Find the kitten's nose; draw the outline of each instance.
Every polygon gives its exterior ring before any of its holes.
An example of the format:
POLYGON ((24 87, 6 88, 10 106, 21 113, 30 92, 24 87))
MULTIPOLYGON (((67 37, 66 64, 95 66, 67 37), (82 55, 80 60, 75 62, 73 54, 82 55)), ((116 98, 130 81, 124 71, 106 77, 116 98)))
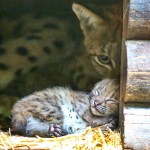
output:
POLYGON ((94 103, 95 106, 103 104, 97 100, 95 100, 94 103))
POLYGON ((95 106, 99 105, 98 104, 98 102, 96 101, 94 101, 95 106))

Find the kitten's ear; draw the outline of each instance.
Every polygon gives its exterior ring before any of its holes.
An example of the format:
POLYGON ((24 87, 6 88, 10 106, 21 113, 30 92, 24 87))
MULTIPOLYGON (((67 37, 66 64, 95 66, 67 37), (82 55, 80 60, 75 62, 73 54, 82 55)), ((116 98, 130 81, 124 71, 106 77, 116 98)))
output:
POLYGON ((80 26, 85 36, 86 35, 91 31, 96 30, 102 25, 105 26, 102 24, 105 24, 104 20, 89 10, 83 6, 79 4, 75 3, 73 3, 72 8, 72 9, 75 13, 80 22, 80 26))

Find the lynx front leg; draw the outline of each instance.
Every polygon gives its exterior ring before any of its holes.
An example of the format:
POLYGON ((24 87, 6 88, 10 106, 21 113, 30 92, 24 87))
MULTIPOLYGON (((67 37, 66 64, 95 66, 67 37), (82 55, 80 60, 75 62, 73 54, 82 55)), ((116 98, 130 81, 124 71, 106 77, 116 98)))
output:
POLYGON ((27 119, 26 134, 28 136, 33 136, 38 135, 44 137, 57 136, 55 137, 61 136, 61 127, 59 125, 55 124, 51 124, 43 122, 39 119, 34 117, 30 117, 27 119))
POLYGON ((107 128, 109 128, 113 130, 117 128, 118 126, 118 118, 115 118, 113 119, 109 122, 108 123, 101 126, 102 131, 103 130, 107 130, 107 128))

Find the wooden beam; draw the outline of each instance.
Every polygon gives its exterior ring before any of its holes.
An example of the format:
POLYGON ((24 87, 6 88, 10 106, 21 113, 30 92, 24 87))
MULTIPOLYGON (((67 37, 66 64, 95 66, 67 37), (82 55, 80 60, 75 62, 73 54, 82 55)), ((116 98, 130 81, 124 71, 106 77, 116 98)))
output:
POLYGON ((127 104, 125 105, 123 110, 124 116, 124 126, 123 130, 124 142, 124 149, 131 148, 131 149, 140 150, 149 150, 150 148, 150 112, 150 106, 149 102, 148 104, 144 103, 146 104, 127 104))
POLYGON ((125 29, 124 31, 124 35, 126 38, 127 39, 148 39, 146 40, 150 39, 150 0, 125 0, 124 3, 124 11, 123 9, 124 14, 123 16, 125 29))
POLYGON ((148 41, 126 41, 125 43, 126 47, 127 59, 127 65, 126 62, 122 62, 127 66, 126 70, 127 69, 126 74, 124 69, 124 71, 125 75, 123 76, 123 80, 127 83, 124 83, 123 81, 124 86, 121 86, 121 93, 123 93, 124 97, 121 99, 124 99, 124 102, 150 102, 150 42, 148 41), (125 77, 127 78, 125 79, 124 79, 125 77), (127 75, 127 77, 125 76, 127 75))

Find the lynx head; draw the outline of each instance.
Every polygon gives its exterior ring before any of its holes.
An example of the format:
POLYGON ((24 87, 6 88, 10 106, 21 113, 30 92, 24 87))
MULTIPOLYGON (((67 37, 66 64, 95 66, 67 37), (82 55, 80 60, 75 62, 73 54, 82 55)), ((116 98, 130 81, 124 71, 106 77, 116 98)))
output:
POLYGON ((96 84, 94 88, 91 92, 90 97, 90 101, 92 115, 93 114, 97 116, 104 116, 113 115, 117 115, 119 110, 119 84, 117 80, 113 79, 104 79, 96 84))
POLYGON ((83 32, 84 36, 84 43, 88 54, 94 67, 102 78, 116 78, 119 76, 120 66, 120 57, 121 37, 121 33, 122 29, 121 22, 119 19, 115 18, 117 20, 113 20, 115 19, 111 17, 114 15, 108 15, 111 16, 109 19, 104 19, 97 15, 92 12, 86 8, 78 4, 74 3, 72 7, 73 10, 77 16, 80 22, 80 26, 83 32))

